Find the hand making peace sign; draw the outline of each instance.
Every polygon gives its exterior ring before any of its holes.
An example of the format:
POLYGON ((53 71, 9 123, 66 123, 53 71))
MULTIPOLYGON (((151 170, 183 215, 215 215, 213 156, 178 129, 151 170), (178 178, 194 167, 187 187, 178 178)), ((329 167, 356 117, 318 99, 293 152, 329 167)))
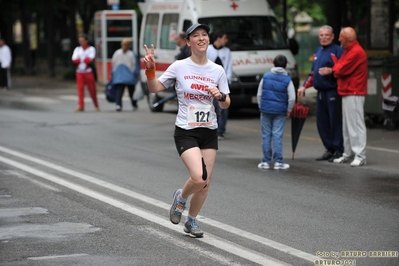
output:
POLYGON ((155 66, 154 50, 154 46, 155 45, 151 44, 151 49, 148 49, 147 45, 145 44, 144 43, 145 52, 146 50, 146 55, 143 60, 145 64, 147 69, 153 69, 155 66))

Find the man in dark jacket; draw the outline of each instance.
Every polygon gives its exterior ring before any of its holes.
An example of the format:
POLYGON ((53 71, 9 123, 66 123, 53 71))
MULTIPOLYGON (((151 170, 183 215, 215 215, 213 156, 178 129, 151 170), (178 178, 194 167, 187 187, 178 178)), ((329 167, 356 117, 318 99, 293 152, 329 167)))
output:
POLYGON ((364 107, 365 97, 367 93, 368 68, 367 55, 365 51, 358 42, 355 30, 351 27, 346 27, 341 30, 339 37, 342 46, 345 50, 342 56, 339 60, 333 55, 330 55, 335 63, 333 67, 326 67, 319 70, 322 75, 333 75, 337 78, 339 95, 342 96, 343 118, 344 153, 341 157, 334 160, 334 163, 347 163, 352 156, 353 159, 350 165, 356 167, 361 166, 366 164, 366 150, 367 134, 364 119, 364 107))
POLYGON ((181 32, 181 33, 177 35, 175 40, 178 47, 179 45, 180 49, 180 53, 175 56, 175 59, 178 60, 184 59, 189 57, 191 56, 191 52, 189 47, 187 46, 186 41, 186 36, 185 32, 181 32))
POLYGON ((318 70, 323 67, 333 67, 334 62, 330 55, 333 54, 338 58, 340 58, 343 52, 343 48, 338 45, 333 43, 334 36, 332 27, 326 25, 319 28, 319 40, 321 45, 317 48, 313 56, 313 62, 311 72, 301 88, 298 89, 298 99, 303 96, 305 89, 313 86, 317 91, 317 109, 316 118, 317 127, 320 137, 325 148, 325 153, 321 156, 315 159, 319 161, 324 160, 328 160, 331 162, 335 159, 341 157, 344 149, 343 146, 342 123, 342 100, 337 91, 337 81, 334 75, 321 76, 318 70))

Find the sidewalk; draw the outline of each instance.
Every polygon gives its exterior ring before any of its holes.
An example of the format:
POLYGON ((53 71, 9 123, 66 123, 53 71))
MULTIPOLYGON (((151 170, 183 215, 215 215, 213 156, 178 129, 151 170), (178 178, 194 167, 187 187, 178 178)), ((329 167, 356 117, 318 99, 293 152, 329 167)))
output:
POLYGON ((48 67, 46 59, 38 59, 35 68, 32 70, 24 70, 23 62, 22 58, 17 58, 15 65, 12 71, 11 78, 11 86, 10 90, 39 89, 76 89, 75 80, 68 80, 64 79, 65 73, 73 71, 71 67, 65 68, 67 67, 62 66, 61 62, 56 61, 55 71, 56 77, 50 77, 50 73, 48 67), (22 69, 25 74, 19 73, 22 69), (30 71, 34 71, 34 74, 29 73, 30 71))
MULTIPOLYGON (((30 90, 34 89, 38 90, 59 89, 63 89, 72 90, 76 91, 76 85, 75 80, 68 80, 64 79, 64 74, 69 71, 71 71, 71 68, 65 68, 61 63, 57 61, 55 69, 56 77, 50 77, 48 69, 47 62, 45 59, 39 59, 35 68, 35 75, 27 74, 23 75, 13 74, 11 76, 12 85, 11 90, 15 89, 18 90, 30 90)), ((302 99, 301 102, 310 106, 311 108, 310 115, 314 115, 316 112, 316 97, 317 91, 313 88, 307 88, 305 95, 302 99)), ((97 92, 101 93, 105 87, 103 84, 97 83, 97 92)), ((22 64, 21 60, 17 60, 16 68, 22 68, 22 64)), ((304 77, 300 77, 300 84, 302 84, 306 76, 304 77)))

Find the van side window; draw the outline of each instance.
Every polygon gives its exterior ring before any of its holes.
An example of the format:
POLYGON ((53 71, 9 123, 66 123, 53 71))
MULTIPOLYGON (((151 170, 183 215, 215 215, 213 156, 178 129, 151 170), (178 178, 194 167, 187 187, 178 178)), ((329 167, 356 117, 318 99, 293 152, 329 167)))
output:
POLYGON ((175 13, 177 14, 164 14, 162 21, 161 33, 160 42, 160 48, 163 49, 168 49, 172 50, 176 49, 176 45, 175 38, 178 33, 177 31, 177 27, 179 16, 179 14, 175 13))
POLYGON ((147 17, 144 32, 144 36, 143 41, 149 48, 152 43, 156 48, 158 31, 159 14, 148 14, 147 17))
POLYGON ((192 21, 190 20, 184 20, 183 25, 183 29, 181 29, 185 32, 191 25, 193 25, 192 21))
POLYGON ((223 29, 227 32, 228 40, 227 46, 233 51, 250 51, 273 50, 288 49, 287 42, 280 29, 280 25, 275 17, 271 16, 233 16, 229 17, 207 17, 198 19, 199 23, 207 24, 212 29, 223 29))

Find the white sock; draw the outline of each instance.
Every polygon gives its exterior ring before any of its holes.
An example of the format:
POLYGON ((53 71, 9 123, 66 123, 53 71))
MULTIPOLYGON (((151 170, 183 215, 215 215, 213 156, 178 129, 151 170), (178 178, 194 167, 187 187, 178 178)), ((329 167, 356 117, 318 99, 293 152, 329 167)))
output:
POLYGON ((183 199, 185 198, 181 197, 181 193, 179 196, 178 194, 177 200, 180 202, 184 203, 188 200, 187 199, 183 199))
POLYGON ((189 214, 186 218, 186 222, 190 220, 193 220, 197 218, 190 215, 189 214))

